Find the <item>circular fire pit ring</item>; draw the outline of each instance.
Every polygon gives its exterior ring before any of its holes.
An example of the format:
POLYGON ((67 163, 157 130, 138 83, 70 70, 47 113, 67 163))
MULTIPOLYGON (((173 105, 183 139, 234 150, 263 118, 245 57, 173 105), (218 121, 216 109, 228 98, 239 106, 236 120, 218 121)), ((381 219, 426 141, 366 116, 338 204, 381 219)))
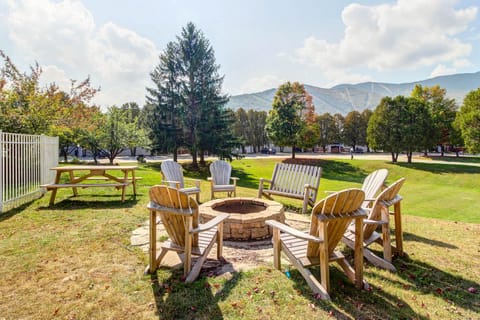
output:
POLYGON ((265 220, 276 220, 281 222, 285 221, 284 209, 282 204, 274 201, 255 198, 228 198, 222 199, 212 200, 200 205, 200 214, 204 222, 208 221, 223 213, 229 213, 230 217, 224 221, 223 240, 241 240, 245 241, 252 240, 260 240, 272 237, 272 228, 265 224, 265 220))

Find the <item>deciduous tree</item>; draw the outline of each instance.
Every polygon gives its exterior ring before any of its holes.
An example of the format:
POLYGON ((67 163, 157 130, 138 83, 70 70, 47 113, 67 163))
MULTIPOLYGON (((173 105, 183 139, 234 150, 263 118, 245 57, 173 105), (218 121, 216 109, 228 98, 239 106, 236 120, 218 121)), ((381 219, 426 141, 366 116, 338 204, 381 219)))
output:
POLYGON ((457 111, 457 106, 454 99, 446 98, 446 90, 437 85, 430 87, 423 87, 420 85, 416 85, 412 92, 411 96, 426 102, 432 117, 432 124, 424 129, 424 143, 425 152, 435 144, 441 146, 441 154, 443 157, 446 144, 453 144, 455 134, 453 124, 455 120, 457 111))
POLYGON ((292 158, 295 158, 295 149, 300 143, 301 136, 300 134, 305 124, 302 118, 302 115, 306 106, 306 96, 307 94, 303 85, 297 82, 292 83, 288 82, 280 86, 275 93, 272 109, 269 113, 267 120, 267 132, 270 139, 279 146, 292 146, 292 158))
POLYGON ((465 97, 462 105, 457 115, 456 124, 461 131, 461 135, 469 152, 474 153, 480 153, 480 87, 479 89, 470 91, 465 97))

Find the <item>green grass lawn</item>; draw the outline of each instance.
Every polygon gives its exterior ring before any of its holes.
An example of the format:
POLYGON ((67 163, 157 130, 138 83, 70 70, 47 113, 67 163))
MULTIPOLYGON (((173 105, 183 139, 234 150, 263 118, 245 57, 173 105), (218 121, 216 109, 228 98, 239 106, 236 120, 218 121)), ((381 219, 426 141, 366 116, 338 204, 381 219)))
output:
MULTIPOLYGON (((401 192, 404 223, 404 247, 410 256, 393 260, 399 272, 391 273, 365 264, 365 278, 372 287, 372 291, 356 290, 335 266, 331 266, 332 301, 320 301, 314 298, 304 280, 296 270, 291 270, 292 278, 266 264, 250 271, 219 275, 204 274, 193 284, 182 283, 179 270, 162 268, 153 276, 142 275, 148 258, 146 253, 130 245, 131 233, 149 218, 146 208, 149 187, 162 182, 158 163, 142 165, 136 174, 141 177, 136 200, 128 195, 126 203, 121 203, 119 191, 99 188, 79 189, 80 196, 72 199, 70 190, 59 190, 55 206, 48 207, 49 192, 45 197, 0 215, 0 319, 333 319, 480 319, 480 295, 468 292, 469 287, 480 290, 479 252, 480 238, 480 187, 480 167, 435 163, 393 164, 383 161, 356 160, 320 160, 323 170, 319 198, 324 195, 324 191, 359 186, 368 173, 382 167, 389 169, 388 183, 405 176, 407 180, 401 192)), ((255 196, 259 177, 270 178, 273 167, 278 159, 243 159, 232 162, 235 176, 240 177, 238 196, 255 196)), ((187 167, 186 176, 202 179, 201 202, 209 200, 208 171, 192 172, 187 167)), ((294 200, 275 198, 290 208, 300 210, 301 203, 294 200)))

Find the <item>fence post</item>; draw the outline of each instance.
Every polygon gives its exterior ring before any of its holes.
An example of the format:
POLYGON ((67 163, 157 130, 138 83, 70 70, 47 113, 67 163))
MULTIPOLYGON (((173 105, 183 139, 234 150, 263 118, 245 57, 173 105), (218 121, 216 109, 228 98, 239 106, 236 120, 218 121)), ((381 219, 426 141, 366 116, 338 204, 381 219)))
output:
POLYGON ((0 129, 0 174, 1 172, 0 179, 0 213, 4 212, 3 211, 3 193, 4 175, 5 177, 3 162, 3 133, 0 129))

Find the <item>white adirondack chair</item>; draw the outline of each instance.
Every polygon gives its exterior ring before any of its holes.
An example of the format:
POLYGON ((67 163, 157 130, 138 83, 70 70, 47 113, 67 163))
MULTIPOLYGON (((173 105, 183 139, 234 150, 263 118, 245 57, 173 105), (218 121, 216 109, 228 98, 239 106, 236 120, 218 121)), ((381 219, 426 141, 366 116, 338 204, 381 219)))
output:
POLYGON ((197 203, 199 201, 200 187, 200 180, 184 178, 183 174, 183 170, 180 164, 172 160, 166 160, 161 163, 161 170, 163 178, 163 182, 168 184, 168 185, 177 189, 189 195, 195 195, 197 203), (184 180, 190 180, 194 182, 194 187, 185 187, 184 180))
POLYGON ((221 160, 216 160, 210 166, 210 170, 211 176, 207 179, 211 181, 211 199, 214 199, 214 192, 226 192, 229 197, 233 196, 234 198, 236 195, 236 185, 239 178, 235 177, 231 177, 231 166, 228 162, 221 160))

